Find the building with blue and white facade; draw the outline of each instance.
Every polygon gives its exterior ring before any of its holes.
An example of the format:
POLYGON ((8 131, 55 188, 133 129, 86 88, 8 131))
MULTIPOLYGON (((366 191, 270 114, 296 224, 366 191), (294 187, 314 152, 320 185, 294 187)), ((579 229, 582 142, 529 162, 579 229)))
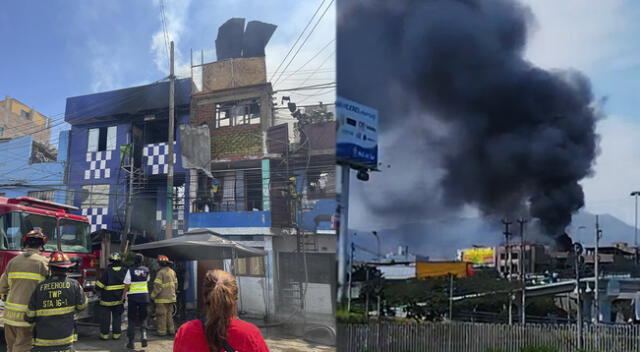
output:
MULTIPOLYGON (((71 125, 71 137, 69 151, 69 169, 68 180, 69 190, 73 192, 72 201, 90 220, 93 230, 108 230, 120 234, 127 229, 127 205, 130 200, 131 216, 129 232, 149 241, 163 239, 166 223, 168 146, 169 82, 162 82, 142 86, 68 98, 66 106, 65 121, 71 125)), ((191 80, 176 80, 175 95, 176 103, 175 128, 177 132, 181 124, 188 124, 191 80)), ((187 186, 185 182, 185 171, 181 166, 181 158, 175 158, 174 194, 184 193, 187 186)), ((188 211, 177 201, 174 207, 174 231, 176 235, 183 232, 188 211)), ((179 155, 179 133, 175 133, 175 144, 174 155, 179 155)))

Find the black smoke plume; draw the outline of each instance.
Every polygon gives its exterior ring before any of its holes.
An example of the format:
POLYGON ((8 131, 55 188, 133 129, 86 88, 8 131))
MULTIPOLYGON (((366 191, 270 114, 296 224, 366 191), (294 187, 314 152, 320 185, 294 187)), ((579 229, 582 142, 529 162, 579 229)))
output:
MULTIPOLYGON (((500 0, 407 0, 386 1, 366 0, 342 0, 338 8, 338 95, 375 107, 379 110, 383 135, 392 131, 425 131, 437 124, 444 125, 447 132, 436 137, 427 131, 420 137, 433 142, 406 140, 398 142, 406 146, 429 145, 430 149, 413 153, 416 158, 435 153, 439 162, 426 169, 401 171, 431 174, 436 170, 441 173, 439 202, 450 209, 458 209, 465 205, 474 205, 486 216, 513 216, 526 212, 535 219, 544 234, 558 236, 571 221, 571 215, 584 206, 584 193, 578 182, 591 174, 598 141, 595 126, 598 119, 589 80, 579 72, 571 70, 544 70, 527 61, 523 54, 534 20, 531 10, 516 1, 500 0)), ((393 213, 406 198, 389 191, 384 212, 393 213)), ((433 199, 433 194, 420 194, 418 187, 412 196, 421 199, 433 199)))

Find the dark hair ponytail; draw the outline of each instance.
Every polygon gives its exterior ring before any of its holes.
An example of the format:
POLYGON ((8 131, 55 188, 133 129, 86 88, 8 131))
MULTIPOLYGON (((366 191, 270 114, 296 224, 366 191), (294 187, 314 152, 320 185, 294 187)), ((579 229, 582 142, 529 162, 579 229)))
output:
POLYGON ((233 318, 236 314, 238 293, 237 283, 235 277, 229 273, 221 270, 212 270, 207 272, 205 277, 204 298, 206 313, 205 334, 211 351, 216 352, 220 350, 223 346, 223 342, 227 340, 227 330, 233 318))

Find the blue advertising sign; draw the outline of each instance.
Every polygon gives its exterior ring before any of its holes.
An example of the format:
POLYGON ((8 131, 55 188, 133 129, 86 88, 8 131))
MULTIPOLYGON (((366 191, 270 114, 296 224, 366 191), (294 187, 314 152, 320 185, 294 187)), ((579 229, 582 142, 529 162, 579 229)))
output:
POLYGON ((378 114, 377 110, 341 97, 337 97, 336 102, 336 112, 338 124, 336 158, 338 163, 350 165, 355 168, 376 169, 378 161, 378 142, 377 138, 378 118, 378 114))

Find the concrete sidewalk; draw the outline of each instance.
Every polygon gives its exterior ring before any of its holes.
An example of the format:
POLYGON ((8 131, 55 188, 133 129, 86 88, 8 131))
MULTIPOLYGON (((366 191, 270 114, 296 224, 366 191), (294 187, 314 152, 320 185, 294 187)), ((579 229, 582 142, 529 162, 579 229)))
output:
MULTIPOLYGON (((98 328, 93 326, 79 326, 79 340, 75 345, 77 352, 83 352, 122 351, 131 351, 125 348, 126 341, 126 336, 123 335, 119 341, 103 341, 98 339, 98 328)), ((271 352, 336 352, 335 347, 313 344, 297 338, 291 338, 284 336, 265 338, 271 352)), ((136 344, 136 351, 153 352, 161 352, 172 351, 173 347, 173 340, 170 338, 162 338, 149 333, 149 344, 146 348, 142 348, 139 341, 136 344)), ((265 330, 263 333, 266 336, 265 330)))

